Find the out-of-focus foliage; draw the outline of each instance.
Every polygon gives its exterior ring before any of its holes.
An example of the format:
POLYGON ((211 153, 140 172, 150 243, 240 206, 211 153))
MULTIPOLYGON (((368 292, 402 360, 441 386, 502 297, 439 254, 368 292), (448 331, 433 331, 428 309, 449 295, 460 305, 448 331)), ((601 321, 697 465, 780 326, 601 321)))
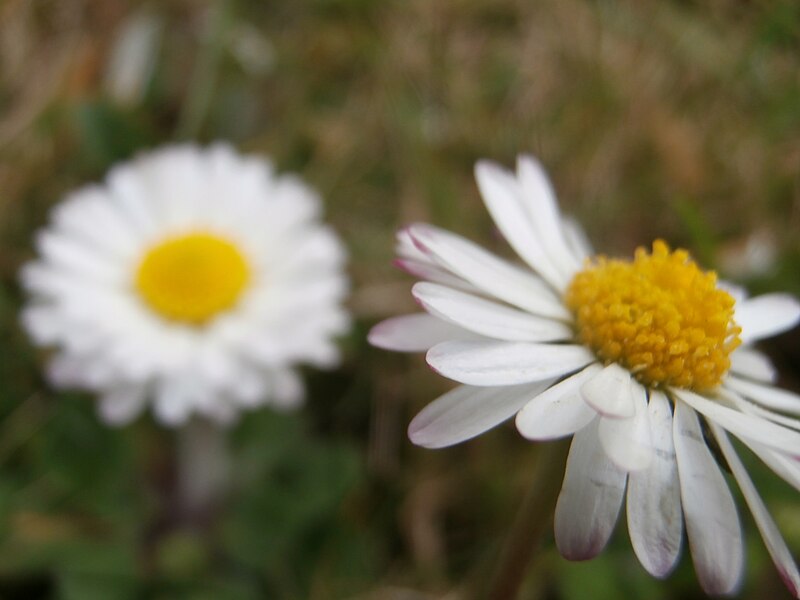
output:
MULTIPOLYGON (((691 249, 706 263, 758 290, 800 290, 800 14, 797 2, 673 1, 358 0, 256 1, 3 0, 0 4, 0 370, 0 598, 193 598, 468 598, 489 579, 535 463, 536 449, 506 427, 450 450, 414 449, 405 438, 405 425, 416 410, 447 387, 415 358, 400 357, 367 348, 363 336, 376 319, 412 309, 408 279, 391 269, 392 233, 402 223, 426 219, 507 251, 493 231, 472 179, 472 164, 482 156, 510 163, 518 152, 535 152, 551 171, 564 208, 582 221, 600 250, 623 255, 659 236, 691 249), (98 423, 88 397, 54 392, 38 373, 43 361, 27 344, 16 322, 21 300, 15 270, 33 253, 32 233, 46 221, 48 209, 73 187, 101 178, 107 167, 145 147, 183 139, 229 139, 245 151, 269 153, 281 168, 300 172, 326 197, 328 217, 350 245, 356 329, 344 343, 347 361, 336 373, 312 373, 308 405, 297 415, 262 413, 247 416, 231 431, 232 485, 223 507, 209 522, 186 524, 175 510, 174 436, 148 420, 113 431, 98 423)), ((534 562, 523 591, 526 598, 701 598, 688 557, 666 583, 650 579, 637 564, 621 524, 606 554, 589 564, 570 564, 559 558, 549 540, 534 562)), ((795 493, 751 459, 755 479, 796 553, 800 547, 800 506, 795 493)), ((743 598, 781 598, 785 593, 748 517, 748 575, 743 598)), ((766 345, 789 388, 800 385, 800 345, 795 332, 766 345)))

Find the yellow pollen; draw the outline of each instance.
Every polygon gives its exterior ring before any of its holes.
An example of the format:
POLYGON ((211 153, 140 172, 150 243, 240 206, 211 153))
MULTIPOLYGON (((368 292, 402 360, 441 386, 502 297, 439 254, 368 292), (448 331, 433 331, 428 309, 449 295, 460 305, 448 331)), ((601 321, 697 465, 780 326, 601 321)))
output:
POLYGON ((135 287, 149 307, 166 319, 196 325, 202 324, 223 311, 235 305, 250 276, 248 265, 237 247, 225 239, 205 232, 194 232, 164 240, 148 250, 141 261, 136 274, 135 287))
POLYGON ((716 273, 702 271, 684 249, 672 251, 664 241, 656 240, 651 253, 641 246, 636 251, 633 261, 615 260, 601 256, 594 259, 574 277, 565 294, 565 302, 575 315, 578 337, 606 363, 616 362, 630 370, 641 383, 651 387, 672 386, 697 390, 708 390, 718 385, 730 366, 730 353, 739 346, 741 329, 734 321, 734 299, 726 292, 718 288, 716 273))

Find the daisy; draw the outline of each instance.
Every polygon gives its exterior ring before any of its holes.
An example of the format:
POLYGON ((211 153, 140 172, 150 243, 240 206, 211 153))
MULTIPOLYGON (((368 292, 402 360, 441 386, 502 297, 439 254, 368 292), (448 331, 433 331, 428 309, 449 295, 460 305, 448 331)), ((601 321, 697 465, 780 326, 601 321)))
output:
POLYGON ((727 594, 737 590, 743 570, 743 537, 737 509, 718 461, 723 457, 741 490, 775 564, 795 596, 800 588, 800 575, 785 544, 734 449, 728 434, 737 438, 782 478, 800 490, 800 420, 800 396, 772 387, 776 371, 752 343, 793 327, 800 319, 800 305, 792 296, 774 294, 748 299, 742 290, 719 282, 714 273, 701 270, 685 250, 672 250, 661 240, 649 250, 640 247, 631 261, 594 256, 579 226, 560 216, 554 193, 541 166, 533 158, 520 157, 515 174, 487 161, 476 164, 476 177, 483 199, 501 233, 527 265, 519 267, 458 236, 426 224, 413 225, 398 234, 398 266, 423 280, 413 287, 413 296, 426 312, 387 319, 369 332, 372 344, 401 352, 427 351, 427 362, 437 373, 463 384, 429 404, 410 422, 409 437, 415 444, 436 449, 467 440, 516 415, 517 429, 529 440, 547 440, 573 436, 555 516, 555 538, 561 554, 580 561, 597 555, 607 544, 624 500, 633 549, 646 571, 663 578, 675 567, 685 529, 700 584, 709 594, 727 594))
POLYGON ((348 317, 340 304, 348 286, 343 267, 346 253, 332 229, 320 222, 320 200, 313 191, 293 175, 277 175, 266 159, 240 156, 228 146, 216 145, 207 149, 186 145, 162 148, 112 168, 103 184, 79 188, 53 209, 50 224, 36 235, 38 258, 23 267, 20 277, 31 298, 21 317, 35 344, 54 348, 48 367, 49 380, 56 386, 85 389, 99 394, 99 414, 110 423, 127 423, 151 403, 156 419, 167 425, 180 425, 196 414, 224 423, 232 421, 240 410, 266 405, 292 407, 302 400, 303 386, 296 367, 302 363, 329 368, 339 359, 332 337, 348 328, 348 317))

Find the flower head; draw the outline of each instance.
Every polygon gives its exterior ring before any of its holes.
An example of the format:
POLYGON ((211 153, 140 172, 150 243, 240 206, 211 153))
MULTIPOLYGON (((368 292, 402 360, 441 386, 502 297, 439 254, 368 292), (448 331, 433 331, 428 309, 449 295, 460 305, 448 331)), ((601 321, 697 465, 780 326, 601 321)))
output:
POLYGON ((371 330, 370 339, 375 346, 402 351, 427 351, 427 362, 435 371, 462 384, 423 408, 408 427, 412 442, 434 449, 464 441, 516 415, 516 428, 529 440, 546 440, 573 436, 555 516, 556 545, 565 557, 578 560, 594 557, 606 546, 625 500, 631 541, 639 561, 653 576, 665 577, 677 563, 685 527, 700 583, 709 594, 726 594, 737 590, 743 570, 743 536, 735 503, 709 441, 713 441, 739 485, 774 562, 795 596, 800 592, 800 573, 728 437, 731 433, 788 483, 800 490, 800 396, 772 387, 776 371, 752 343, 795 326, 800 319, 800 304, 791 296, 776 293, 748 300, 742 289, 719 282, 713 272, 702 271, 685 250, 671 250, 663 240, 637 250, 632 261, 593 256, 583 232, 573 221, 562 218, 546 175, 534 158, 521 157, 515 175, 489 162, 477 163, 476 176, 485 203, 501 233, 527 265, 522 267, 489 253, 465 239, 429 225, 414 225, 398 233, 398 265, 424 280, 413 287, 413 295, 426 312, 388 319, 371 330))
POLYGON ((82 388, 99 393, 101 415, 110 422, 129 422, 151 401, 157 418, 165 424, 179 424, 195 413, 227 423, 242 409, 263 405, 290 406, 302 400, 302 383, 295 369, 299 363, 330 367, 339 359, 331 337, 346 330, 349 318, 340 305, 347 288, 343 247, 331 229, 319 222, 320 202, 316 194, 294 176, 276 175, 268 160, 241 156, 223 144, 204 149, 188 145, 163 148, 112 168, 104 184, 87 186, 71 194, 53 210, 51 223, 37 235, 38 259, 24 266, 20 278, 32 297, 23 314, 23 323, 37 344, 55 348, 47 374, 57 386, 82 388))

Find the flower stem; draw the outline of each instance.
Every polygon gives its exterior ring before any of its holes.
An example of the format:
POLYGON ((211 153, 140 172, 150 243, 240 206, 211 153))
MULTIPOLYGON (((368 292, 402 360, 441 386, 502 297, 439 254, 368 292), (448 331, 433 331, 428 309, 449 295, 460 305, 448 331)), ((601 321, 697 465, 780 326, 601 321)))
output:
POLYGON ((493 600, 512 600, 518 597, 520 591, 534 554, 541 544, 542 538, 552 523, 552 517, 563 477, 569 444, 564 440, 540 445, 532 483, 515 518, 501 555, 491 583, 490 592, 487 597, 493 600))
POLYGON ((204 419, 193 419, 178 431, 177 450, 178 471, 177 476, 177 496, 180 520, 192 524, 203 523, 211 517, 225 492, 229 482, 230 464, 225 431, 216 424, 204 419))

